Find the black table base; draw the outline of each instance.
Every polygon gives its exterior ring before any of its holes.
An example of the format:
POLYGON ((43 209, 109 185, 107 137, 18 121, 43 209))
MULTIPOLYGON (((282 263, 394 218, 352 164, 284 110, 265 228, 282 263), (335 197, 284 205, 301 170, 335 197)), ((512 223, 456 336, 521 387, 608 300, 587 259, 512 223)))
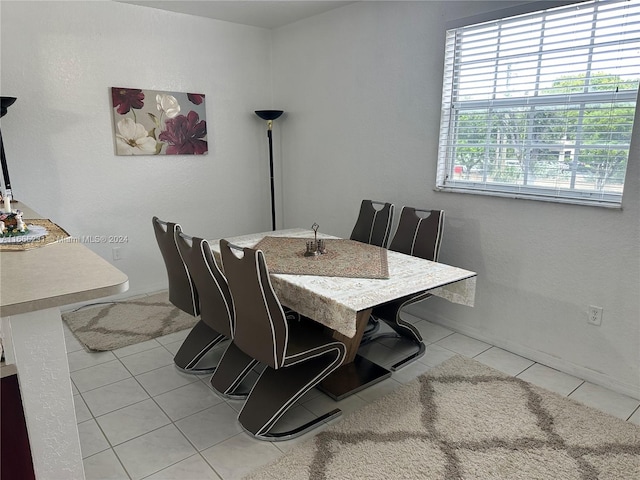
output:
POLYGON ((391 376, 391 371, 371 361, 360 355, 357 354, 353 362, 343 365, 336 370, 319 384, 318 388, 332 398, 337 401, 347 397, 373 385, 391 376))

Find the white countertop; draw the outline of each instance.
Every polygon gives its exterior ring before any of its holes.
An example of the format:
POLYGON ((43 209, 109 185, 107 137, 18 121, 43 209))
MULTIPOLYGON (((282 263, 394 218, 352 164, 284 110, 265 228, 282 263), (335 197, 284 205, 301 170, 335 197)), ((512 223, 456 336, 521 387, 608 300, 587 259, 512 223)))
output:
MULTIPOLYGON (((38 480, 70 478, 81 480, 85 478, 64 334, 60 310, 61 306, 108 296, 128 290, 128 277, 81 243, 70 241, 59 242, 25 250, 0 250, 0 337, 6 349, 7 365, 0 366, 0 375, 17 373, 20 380, 20 387, 35 475, 38 480)), ((26 221, 42 217, 24 204, 16 203, 11 208, 22 210, 26 221)))
MULTIPOLYGON (((0 251, 0 316, 3 317, 76 303, 121 293, 128 289, 128 277, 102 258, 80 243, 68 242, 61 242, 23 251, 0 251)), ((23 211, 25 219, 42 217, 25 205, 19 202, 11 206, 23 211)))

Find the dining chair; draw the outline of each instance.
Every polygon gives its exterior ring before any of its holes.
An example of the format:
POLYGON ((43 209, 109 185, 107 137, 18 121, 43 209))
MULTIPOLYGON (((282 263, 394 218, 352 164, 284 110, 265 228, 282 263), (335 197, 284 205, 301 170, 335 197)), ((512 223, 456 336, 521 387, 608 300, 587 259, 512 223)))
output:
POLYGON ((394 204, 368 200, 362 200, 359 214, 350 237, 350 239, 381 247, 386 247, 389 237, 393 218, 394 208, 394 204), (377 205, 382 208, 376 208, 377 205))
MULTIPOLYGON (((182 231, 179 224, 164 221, 154 216, 152 222, 158 245, 162 255, 168 277, 169 291, 169 301, 176 307, 186 313, 195 317, 200 316, 201 301, 194 281, 182 258, 176 242, 176 235, 182 231)), ((185 339, 174 357, 174 362, 177 368, 185 373, 198 374, 209 374, 215 369, 217 362, 212 360, 208 354, 220 341, 220 333, 214 330, 204 321, 200 318, 185 339)))
MULTIPOLYGON (((349 239, 385 248, 388 241, 393 220, 394 208, 394 204, 370 200, 362 200, 358 218, 349 239)), ((380 326, 378 321, 375 317, 370 317, 364 332, 365 338, 374 334, 379 330, 380 326)))
POLYGON ((238 416, 239 421, 243 428, 257 439, 273 441, 290 439, 298 436, 341 414, 340 409, 335 409, 299 427, 283 432, 274 431, 274 425, 296 401, 341 365, 346 355, 346 347, 343 343, 332 338, 321 325, 314 322, 288 322, 282 306, 272 287, 263 252, 258 250, 233 246, 227 240, 220 240, 220 247, 223 266, 235 307, 235 328, 232 342, 225 352, 211 381, 217 391, 220 386, 220 378, 225 388, 231 375, 236 375, 235 384, 239 383, 252 367, 249 362, 256 361, 265 366, 249 394, 238 416))
MULTIPOLYGON (((443 232, 445 213, 441 210, 424 210, 406 206, 402 208, 398 226, 388 249, 432 261, 437 262, 439 255, 443 232)), ((372 317, 385 323, 392 328, 393 332, 370 335, 363 338, 361 346, 381 338, 398 338, 410 341, 415 344, 417 349, 390 367, 394 371, 407 365, 423 356, 426 350, 421 334, 412 324, 402 319, 399 312, 405 307, 423 300, 432 296, 427 291, 416 294, 412 294, 376 307, 372 311, 372 317)))
POLYGON ((208 348, 213 348, 222 341, 233 338, 234 308, 231 294, 225 277, 218 266, 213 256, 210 245, 207 240, 196 237, 191 237, 178 230, 175 234, 177 247, 198 292, 200 303, 200 320, 214 332, 219 334, 209 342, 208 348))

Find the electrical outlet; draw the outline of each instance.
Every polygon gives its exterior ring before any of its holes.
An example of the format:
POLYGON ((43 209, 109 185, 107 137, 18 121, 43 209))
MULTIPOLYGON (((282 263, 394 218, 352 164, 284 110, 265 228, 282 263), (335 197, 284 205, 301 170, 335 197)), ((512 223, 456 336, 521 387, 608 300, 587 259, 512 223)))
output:
POLYGON ((599 326, 601 325, 602 317, 603 313, 603 309, 602 307, 590 305, 588 308, 588 317, 587 322, 592 325, 599 326))
POLYGON ((113 247, 112 250, 112 256, 114 261, 120 260, 122 259, 121 252, 121 248, 119 247, 113 247))

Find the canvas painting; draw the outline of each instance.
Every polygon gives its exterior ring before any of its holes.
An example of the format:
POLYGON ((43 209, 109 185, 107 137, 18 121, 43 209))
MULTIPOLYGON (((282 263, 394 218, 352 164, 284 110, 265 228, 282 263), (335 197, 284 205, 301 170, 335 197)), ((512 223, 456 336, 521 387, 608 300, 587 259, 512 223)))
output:
POLYGON ((205 94, 169 92, 117 87, 112 87, 111 92, 114 123, 116 155, 201 155, 208 153, 205 99, 205 94))

